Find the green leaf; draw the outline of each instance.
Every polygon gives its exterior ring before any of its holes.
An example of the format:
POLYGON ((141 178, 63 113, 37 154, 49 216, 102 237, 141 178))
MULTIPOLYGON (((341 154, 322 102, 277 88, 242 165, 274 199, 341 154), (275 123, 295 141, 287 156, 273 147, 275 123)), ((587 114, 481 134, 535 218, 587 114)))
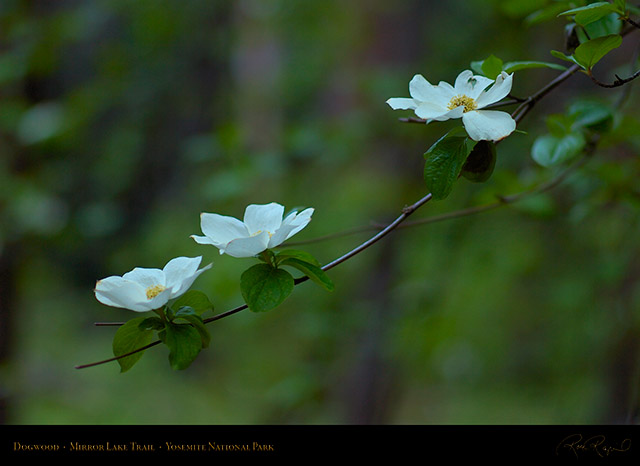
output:
POLYGON ((577 47, 574 53, 575 60, 586 69, 589 70, 608 53, 612 50, 620 46, 622 42, 622 37, 616 33, 590 40, 577 47))
MULTIPOLYGON (((582 26, 585 26, 596 21, 609 14, 617 10, 616 6, 607 2, 597 2, 582 7, 576 8, 561 13, 557 16, 575 15, 574 19, 576 23, 582 26)), ((623 10, 618 12, 623 13, 623 10)))
POLYGON ((610 130, 613 125, 614 115, 610 106, 603 103, 591 100, 582 100, 572 103, 569 107, 567 113, 573 121, 574 128, 585 128, 601 132, 610 130))
POLYGON ((490 79, 494 79, 502 72, 503 61, 491 54, 487 59, 484 60, 481 67, 484 75, 490 79))
POLYGON ((200 335, 202 343, 202 347, 205 348, 209 346, 211 338, 209 333, 202 319, 195 310, 189 307, 183 307, 175 314, 175 320, 181 319, 186 321, 193 325, 200 335))
POLYGON ((588 40, 606 36, 606 35, 619 34, 621 31, 623 23, 620 19, 620 15, 616 13, 613 13, 602 18, 579 29, 584 29, 587 35, 586 40, 581 39, 581 42, 585 42, 588 40))
POLYGON ((275 257, 275 253, 270 249, 266 249, 266 250, 259 254, 257 255, 258 259, 268 264, 273 264, 273 261, 275 257))
MULTIPOLYGON (((136 350, 145 346, 151 342, 153 330, 141 328, 141 324, 148 318, 144 317, 139 317, 128 321, 117 330, 114 336, 112 346, 114 356, 118 357, 136 350)), ((140 351, 129 356, 124 357, 117 360, 121 369, 121 373, 128 371, 142 356, 145 351, 140 351)))
POLYGON ((545 135, 537 138, 532 147, 532 158, 539 164, 545 167, 556 165, 567 161, 578 155, 583 149, 586 143, 584 136, 579 132, 574 132, 561 137, 550 135, 545 135))
POLYGON ((161 318, 157 317, 150 317, 146 318, 138 325, 141 330, 160 330, 164 328, 164 322, 161 318))
POLYGON ((496 144, 490 141, 479 141, 475 145, 462 168, 461 175, 473 182, 483 182, 489 179, 494 169, 496 161, 496 144))
POLYGON ((483 64, 483 60, 478 60, 480 61, 473 61, 470 63, 470 67, 474 74, 479 75, 483 75, 482 64, 483 64))
POLYGON ((246 270, 242 275, 240 284, 243 297, 248 305, 250 310, 254 312, 262 312, 267 311, 276 307, 280 304, 293 292, 294 280, 291 274, 285 270, 277 268, 267 264, 257 264, 246 270))
POLYGON ((432 145, 424 155, 425 159, 424 176, 425 182, 432 195, 435 200, 445 199, 451 191, 472 148, 472 144, 466 135, 460 137, 461 128, 456 128, 445 135, 432 145))
POLYGON ((549 68, 559 70, 566 70, 565 66, 558 64, 539 61, 515 61, 513 62, 508 62, 503 65, 502 70, 509 73, 525 69, 538 68, 549 68))
POLYGON ((309 263, 317 267, 321 267, 321 265, 314 256, 304 251, 288 249, 280 251, 276 255, 276 259, 278 263, 286 259, 293 258, 309 263))
POLYGON ((556 19, 561 12, 565 11, 569 4, 566 0, 565 2, 553 3, 547 6, 532 13, 525 18, 525 23, 528 25, 533 25, 541 23, 547 21, 551 20, 556 19))
POLYGON ((626 12, 627 7, 626 4, 626 0, 614 0, 613 4, 614 4, 616 11, 624 15, 626 12))
POLYGON ((573 130, 574 119, 568 115, 562 114, 551 114, 544 120, 550 133, 554 136, 558 137, 562 137, 572 132, 573 130))
POLYGON ((294 267, 300 271, 310 279, 324 288, 328 291, 334 291, 334 284, 325 272, 319 267, 311 263, 295 258, 289 258, 282 261, 281 265, 294 267))
POLYGON ((582 67, 582 65, 575 59, 573 55, 566 55, 563 53, 559 51, 553 50, 551 50, 551 54, 555 57, 564 60, 578 65, 582 67))
POLYGON ((195 290, 189 290, 173 302, 171 306, 174 312, 182 307, 189 307, 195 310, 199 314, 211 309, 214 307, 205 293, 195 290))
POLYGON ((202 342, 200 334, 192 325, 182 324, 167 323, 165 329, 159 333, 160 338, 165 345, 169 348, 169 361, 172 368, 176 370, 181 370, 185 369, 195 360, 202 348, 202 342))

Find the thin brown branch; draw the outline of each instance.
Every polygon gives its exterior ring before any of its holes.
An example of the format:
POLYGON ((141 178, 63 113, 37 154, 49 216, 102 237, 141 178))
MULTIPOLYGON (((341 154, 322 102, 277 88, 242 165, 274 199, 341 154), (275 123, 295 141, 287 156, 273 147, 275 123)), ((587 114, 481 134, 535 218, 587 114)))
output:
POLYGON ((639 24, 635 21, 628 17, 626 17, 622 19, 635 28, 640 29, 640 24, 639 24))
POLYGON ((640 76, 640 69, 630 76, 626 78, 620 78, 617 74, 615 75, 616 79, 613 83, 606 83, 602 82, 595 78, 590 71, 588 74, 591 80, 597 85, 601 87, 608 88, 614 88, 622 86, 632 81, 640 76))
POLYGON ((530 96, 516 108, 511 115, 518 124, 533 107, 536 103, 553 90, 573 75, 577 71, 581 68, 576 64, 567 69, 538 91, 530 96))
MULTIPOLYGON (((323 266, 322 270, 326 271, 344 262, 370 247, 397 228, 402 222, 419 208, 432 199, 431 192, 412 205, 404 208, 399 216, 385 228, 371 238, 345 254, 336 259, 330 263, 323 266)), ((91 367, 117 360, 147 349, 160 343, 158 339, 151 344, 129 353, 93 363, 77 366, 77 369, 91 367)), ((229 316, 248 308, 246 303, 233 309, 204 320, 204 323, 212 322, 229 316)), ((294 281, 296 285, 307 281, 309 278, 305 276, 294 281)), ((120 325, 116 324, 100 323, 101 326, 112 325, 120 325)))
MULTIPOLYGON (((397 228, 412 214, 419 208, 432 199, 432 195, 429 193, 417 202, 403 209, 401 215, 371 238, 337 259, 323 266, 322 270, 326 271, 348 260, 373 245, 397 228)), ((497 208, 503 205, 515 202, 523 197, 548 190, 560 183, 569 172, 568 170, 542 188, 505 197, 501 197, 499 201, 495 203, 450 213, 413 223, 413 225, 424 224, 478 213, 497 208)), ((524 100, 518 99, 498 103, 494 106, 510 105, 516 103, 521 103, 511 115, 518 124, 537 102, 580 69, 579 65, 573 65, 555 78, 541 89, 524 100)), ((157 340, 143 347, 123 355, 84 365, 76 366, 77 369, 91 367, 118 360, 157 345, 161 342, 157 340)), ((216 321, 249 308, 244 304, 235 308, 205 320, 205 323, 216 321)), ((404 118, 399 121, 425 124, 426 120, 415 118, 404 118)), ((295 285, 308 281, 307 276, 295 280, 295 285)), ((113 326, 122 325, 121 323, 97 323, 101 326, 113 326)), ((620 33, 624 36, 629 30, 620 33)), ((580 164, 584 163, 585 158, 582 158, 580 164)))
POLYGON ((143 347, 137 349, 125 354, 92 363, 76 366, 74 367, 77 369, 81 369, 96 366, 115 361, 119 359, 127 357, 145 350, 155 346, 161 342, 159 339, 143 347))

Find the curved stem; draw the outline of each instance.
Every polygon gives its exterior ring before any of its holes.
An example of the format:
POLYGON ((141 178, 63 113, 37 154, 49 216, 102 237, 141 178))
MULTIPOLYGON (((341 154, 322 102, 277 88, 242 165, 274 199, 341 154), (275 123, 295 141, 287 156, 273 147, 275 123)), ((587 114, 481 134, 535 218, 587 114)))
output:
MULTIPOLYGON (((370 247, 402 224, 412 213, 432 199, 431 192, 413 204, 403 209, 401 215, 374 236, 347 253, 322 267, 323 272, 344 262, 370 247)), ((573 65, 555 78, 538 91, 522 101, 519 99, 498 103, 502 105, 521 103, 511 114, 518 124, 537 102, 580 69, 579 65, 573 65)), ((490 205, 482 206, 440 216, 440 220, 478 213, 496 208, 501 205, 511 203, 529 194, 527 192, 501 198, 499 202, 490 205)), ((77 366, 77 369, 95 366, 109 362, 143 351, 160 343, 159 339, 141 348, 120 356, 93 363, 77 366)), ((244 304, 203 321, 207 323, 222 319, 248 308, 248 305, 244 304)), ((406 118, 399 121, 425 124, 426 120, 414 118, 406 118)), ((550 188, 561 182, 566 174, 552 181, 545 190, 550 188)), ((309 277, 305 276, 294 281, 296 285, 307 281, 309 277)), ((114 324, 103 323, 99 325, 122 325, 114 324)), ((623 31, 620 35, 625 35, 628 31, 623 31)))
MULTIPOLYGON (((432 198, 431 192, 418 201, 410 206, 404 208, 400 216, 385 228, 368 240, 347 253, 322 267, 322 270, 326 271, 344 262, 370 247, 396 228, 409 216, 432 198)), ((160 343, 158 340, 150 344, 129 353, 86 365, 76 366, 76 369, 91 367, 120 359, 130 355, 147 349, 160 343)), ((224 318, 248 308, 248 304, 244 304, 233 309, 204 320, 204 324, 224 318)), ((305 276, 294 281, 296 285, 307 281, 308 277, 305 276)), ((110 325, 104 323, 100 325, 110 325)), ((119 324, 110 324, 114 326, 119 324)))
POLYGON ((122 358, 127 357, 155 346, 162 342, 159 340, 157 340, 145 346, 132 351, 128 353, 107 359, 100 361, 83 365, 75 366, 76 369, 81 369, 95 366, 115 361, 122 358))
POLYGON ((601 87, 608 88, 614 88, 619 87, 632 81, 640 76, 640 69, 627 78, 620 78, 617 74, 615 75, 616 79, 613 83, 605 83, 598 80, 593 76, 590 71, 588 74, 591 80, 597 85, 601 87))

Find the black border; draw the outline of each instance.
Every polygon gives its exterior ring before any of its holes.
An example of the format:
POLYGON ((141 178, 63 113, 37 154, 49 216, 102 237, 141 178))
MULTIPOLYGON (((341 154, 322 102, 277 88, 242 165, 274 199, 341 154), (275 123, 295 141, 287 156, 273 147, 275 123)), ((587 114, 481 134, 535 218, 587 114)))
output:
POLYGON ((44 426, 0 425, 0 458, 12 460, 10 465, 26 459, 56 458, 86 461, 93 458, 132 458, 152 460, 162 457, 236 460, 245 461, 249 458, 257 460, 308 458, 319 460, 352 459, 378 459, 384 457, 430 460, 471 460, 486 459, 509 460, 517 463, 535 461, 574 463, 587 461, 637 463, 640 458, 640 426, 613 425, 609 426, 519 426, 468 426, 456 425, 434 426, 402 426, 294 425, 276 426, 202 425, 198 426, 148 425, 71 426, 67 425, 44 426))

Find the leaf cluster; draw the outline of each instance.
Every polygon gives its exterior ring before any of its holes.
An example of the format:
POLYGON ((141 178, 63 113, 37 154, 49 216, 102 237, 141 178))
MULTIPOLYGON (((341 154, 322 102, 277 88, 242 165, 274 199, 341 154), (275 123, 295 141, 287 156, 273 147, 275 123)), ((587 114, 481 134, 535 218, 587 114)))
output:
POLYGON ((186 369, 195 360, 201 349, 209 346, 211 338, 201 316, 205 312, 213 309, 213 305, 204 293, 194 290, 190 290, 162 309, 156 311, 158 316, 147 317, 143 316, 132 319, 120 327, 114 336, 113 343, 113 352, 116 357, 121 368, 121 372, 125 372, 132 368, 143 356, 145 350, 140 350, 151 343, 153 336, 157 331, 159 340, 169 348, 169 361, 172 368, 178 370, 186 369))

